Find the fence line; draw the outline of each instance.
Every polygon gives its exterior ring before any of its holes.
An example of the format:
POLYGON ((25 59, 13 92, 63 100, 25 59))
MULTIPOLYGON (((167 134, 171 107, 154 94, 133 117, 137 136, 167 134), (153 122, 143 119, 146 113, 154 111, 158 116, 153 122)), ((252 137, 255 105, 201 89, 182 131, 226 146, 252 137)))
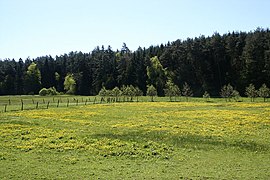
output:
MULTIPOLYGON (((89 105, 91 102, 90 98, 85 99, 83 98, 82 97, 81 102, 79 98, 73 98, 73 100, 72 102, 68 97, 66 101, 63 101, 61 97, 57 99, 55 98, 52 99, 52 102, 50 101, 51 99, 45 100, 47 99, 22 99, 22 98, 15 101, 17 102, 15 102, 10 99, 6 100, 9 101, 5 104, 3 104, 3 109, 1 108, 0 112, 20 111, 38 109, 48 109, 54 107, 58 108, 61 107, 67 107, 83 105, 89 105)), ((96 96, 95 99, 96 101, 96 96)))
POLYGON ((47 99, 47 100, 43 98, 33 99, 35 98, 29 99, 22 99, 18 100, 14 103, 15 102, 10 99, 8 99, 8 101, 4 106, 2 110, 0 110, 0 112, 20 111, 28 110, 41 109, 48 109, 54 107, 58 108, 61 107, 68 107, 82 105, 88 105, 92 102, 92 104, 96 104, 101 103, 99 104, 121 102, 115 100, 115 97, 110 97, 104 98, 106 97, 100 97, 100 100, 97 99, 99 98, 95 96, 93 100, 93 102, 90 97, 84 99, 83 96, 81 99, 77 98, 70 99, 68 96, 65 101, 60 97, 56 99, 54 96, 52 99, 47 99))

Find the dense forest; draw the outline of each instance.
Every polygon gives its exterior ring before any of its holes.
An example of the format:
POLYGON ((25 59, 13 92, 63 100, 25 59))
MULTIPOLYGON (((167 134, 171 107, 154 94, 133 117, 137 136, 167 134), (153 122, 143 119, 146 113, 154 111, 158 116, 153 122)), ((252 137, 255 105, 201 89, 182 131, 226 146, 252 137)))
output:
POLYGON ((54 58, 50 56, 46 56, 22 60, 8 59, 0 60, 0 95, 38 94, 41 88, 55 87, 57 91, 65 93, 64 82, 68 78, 74 79, 74 93, 80 95, 96 95, 103 86, 107 89, 111 89, 125 85, 132 85, 142 90, 146 94, 147 86, 151 84, 155 86, 159 95, 163 96, 166 82, 170 80, 181 89, 186 82, 190 85, 195 96, 201 96, 206 90, 213 96, 219 96, 221 88, 229 83, 244 96, 245 88, 251 83, 258 89, 264 82, 269 88, 270 84, 270 33, 269 29, 263 29, 259 28, 251 32, 234 32, 221 35, 217 32, 210 37, 201 36, 192 39, 180 40, 146 48, 139 47, 135 52, 130 51, 126 44, 124 43, 121 50, 113 51, 111 47, 96 47, 91 53, 71 52, 54 58))

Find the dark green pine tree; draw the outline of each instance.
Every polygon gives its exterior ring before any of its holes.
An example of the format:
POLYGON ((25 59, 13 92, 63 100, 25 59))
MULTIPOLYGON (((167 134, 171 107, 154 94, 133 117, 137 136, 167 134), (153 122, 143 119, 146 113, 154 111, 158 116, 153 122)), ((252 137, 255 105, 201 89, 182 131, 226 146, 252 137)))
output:
POLYGON ((49 57, 45 57, 40 60, 45 62, 39 66, 41 66, 41 81, 42 87, 48 88, 56 86, 55 76, 55 72, 54 61, 52 57, 50 55, 49 57))
POLYGON ((18 62, 17 64, 16 62, 16 69, 15 84, 15 88, 16 94, 22 95, 23 94, 24 94, 23 88, 24 86, 23 81, 24 83, 24 64, 22 59, 20 58, 18 62))

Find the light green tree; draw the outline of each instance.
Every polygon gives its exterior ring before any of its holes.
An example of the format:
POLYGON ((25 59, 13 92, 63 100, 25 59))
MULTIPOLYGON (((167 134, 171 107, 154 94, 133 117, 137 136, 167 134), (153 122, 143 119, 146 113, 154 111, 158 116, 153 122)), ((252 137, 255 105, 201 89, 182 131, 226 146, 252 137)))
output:
POLYGON ((64 89, 65 89, 67 94, 75 94, 76 90, 76 82, 73 76, 73 74, 68 74, 65 78, 64 85, 64 89))
POLYGON ((159 95, 162 95, 166 80, 167 80, 166 74, 166 70, 164 69, 157 56, 155 56, 150 59, 150 63, 147 67, 148 84, 151 84, 155 86, 159 95))
POLYGON ((26 73, 25 80, 25 93, 29 94, 30 93, 36 94, 40 92, 39 91, 41 87, 41 74, 39 69, 35 63, 33 61, 29 66, 26 73))

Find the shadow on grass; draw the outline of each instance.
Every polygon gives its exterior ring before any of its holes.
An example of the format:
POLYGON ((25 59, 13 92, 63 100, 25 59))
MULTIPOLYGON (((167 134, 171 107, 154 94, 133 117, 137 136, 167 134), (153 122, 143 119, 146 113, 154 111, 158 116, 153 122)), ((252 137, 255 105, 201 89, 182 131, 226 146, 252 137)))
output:
POLYGON ((221 138, 215 137, 207 137, 196 135, 187 135, 183 136, 173 136, 170 141, 175 145, 179 147, 184 147, 196 149, 209 150, 217 147, 218 148, 234 148, 251 151, 269 151, 269 146, 267 145, 261 144, 251 141, 239 140, 235 140, 227 141, 221 138))
POLYGON ((130 131, 123 134, 108 133, 104 134, 96 134, 91 136, 91 138, 95 138, 99 139, 100 138, 117 139, 125 141, 130 141, 141 143, 148 141, 153 141, 157 143, 161 143, 165 144, 179 148, 184 148, 200 150, 209 150, 219 148, 234 148, 251 151, 269 151, 270 147, 264 144, 260 144, 252 141, 239 140, 235 140, 227 141, 221 138, 215 137, 208 137, 196 135, 186 135, 182 136, 168 135, 164 132, 160 131, 156 132, 130 131))

